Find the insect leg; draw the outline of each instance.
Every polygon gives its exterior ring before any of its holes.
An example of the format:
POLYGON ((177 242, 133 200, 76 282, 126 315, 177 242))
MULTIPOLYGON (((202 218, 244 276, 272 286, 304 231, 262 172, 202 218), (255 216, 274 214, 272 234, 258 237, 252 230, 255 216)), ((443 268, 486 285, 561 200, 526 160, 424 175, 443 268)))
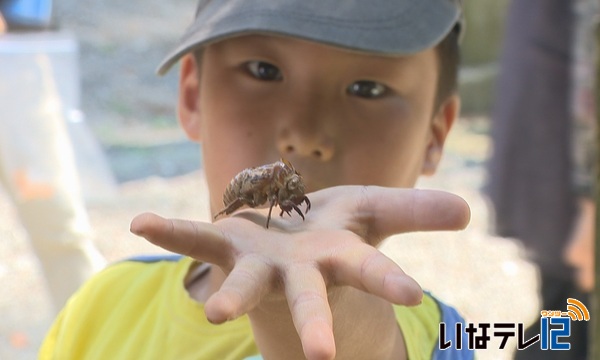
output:
POLYGON ((271 202, 270 206, 267 220, 266 224, 266 228, 268 229, 270 220, 271 218, 272 210, 275 204, 276 204, 276 200, 274 198, 271 202))
POLYGON ((293 205, 292 204, 293 209, 302 217, 303 221, 305 220, 305 216, 304 215, 298 207, 299 206, 293 205))
POLYGON ((230 214, 239 208, 243 205, 243 202, 239 198, 237 199, 222 210, 215 215, 214 218, 215 219, 219 216, 223 214, 230 214))
POLYGON ((311 208, 311 203, 308 197, 306 196, 305 196, 302 201, 306 203, 306 208, 305 213, 307 213, 311 208))
POLYGON ((289 216, 291 216, 291 210, 286 208, 287 209, 283 209, 282 207, 280 214, 280 217, 282 217, 284 212, 289 216))

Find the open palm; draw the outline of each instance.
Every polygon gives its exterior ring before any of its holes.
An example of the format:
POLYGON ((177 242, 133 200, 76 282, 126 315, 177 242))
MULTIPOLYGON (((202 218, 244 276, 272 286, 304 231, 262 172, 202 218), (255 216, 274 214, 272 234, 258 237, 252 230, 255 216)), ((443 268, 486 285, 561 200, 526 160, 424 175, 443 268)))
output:
POLYGON ((131 225, 132 232, 165 249, 219 266, 228 275, 220 289, 209 298, 205 305, 206 315, 211 322, 220 323, 254 311, 286 311, 290 315, 306 356, 310 358, 331 358, 335 353, 330 298, 349 287, 378 296, 392 303, 403 305, 417 305, 423 296, 420 286, 397 265, 377 249, 381 241, 392 235, 412 231, 455 230, 466 227, 470 215, 468 206, 460 197, 440 191, 386 188, 371 186, 338 186, 308 194, 313 207, 304 221, 298 216, 273 217, 269 228, 265 229, 266 210, 250 209, 236 212, 230 217, 211 223, 167 219, 151 214, 143 214, 135 218, 131 225))

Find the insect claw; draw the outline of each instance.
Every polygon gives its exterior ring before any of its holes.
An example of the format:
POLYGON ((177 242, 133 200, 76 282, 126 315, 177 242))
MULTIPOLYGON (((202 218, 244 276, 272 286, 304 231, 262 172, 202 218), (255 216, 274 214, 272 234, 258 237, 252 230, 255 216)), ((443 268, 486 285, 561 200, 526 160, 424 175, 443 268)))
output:
POLYGON ((297 206, 293 206, 293 209, 302 217, 303 221, 305 220, 305 216, 304 215, 301 211, 297 206))
POLYGON ((306 195, 303 199, 303 202, 307 203, 306 204, 306 208, 305 213, 307 213, 311 208, 311 203, 308 197, 306 195))
POLYGON ((291 216, 291 214, 290 210, 282 209, 280 213, 280 217, 282 217, 284 212, 289 216, 291 216))
POLYGON ((225 214, 227 209, 223 209, 223 210, 219 212, 215 215, 213 219, 215 220, 221 215, 225 214))

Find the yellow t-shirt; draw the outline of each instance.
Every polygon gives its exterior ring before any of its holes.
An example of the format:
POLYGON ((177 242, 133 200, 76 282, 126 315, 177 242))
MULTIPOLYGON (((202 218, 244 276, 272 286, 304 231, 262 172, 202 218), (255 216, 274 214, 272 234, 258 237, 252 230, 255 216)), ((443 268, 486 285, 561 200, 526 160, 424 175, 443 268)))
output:
MULTIPOLYGON (((203 305, 190 298, 184 286, 184 280, 190 269, 195 263, 193 259, 176 256, 127 260, 109 267, 90 280, 71 298, 54 323, 42 345, 39 355, 40 359, 80 360, 131 359, 223 359, 240 360, 260 353, 254 341, 249 319, 247 315, 220 325, 210 324, 205 317, 203 305)), ((430 359, 434 348, 437 344, 440 311, 435 300, 426 294, 421 305, 414 307, 395 307, 397 319, 402 329, 410 360, 430 359)))

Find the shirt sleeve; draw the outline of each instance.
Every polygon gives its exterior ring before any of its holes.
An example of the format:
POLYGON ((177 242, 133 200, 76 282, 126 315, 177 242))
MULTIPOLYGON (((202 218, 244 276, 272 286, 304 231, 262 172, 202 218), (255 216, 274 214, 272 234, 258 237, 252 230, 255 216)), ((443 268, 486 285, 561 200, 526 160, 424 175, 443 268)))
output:
POLYGON ((53 323, 50 329, 47 333, 39 350, 38 355, 38 360, 48 360, 57 358, 56 353, 57 345, 66 314, 70 313, 70 308, 67 304, 59 314, 53 323))
MULTIPOLYGON (((454 348, 445 350, 439 350, 439 323, 445 322, 449 330, 454 329, 457 322, 462 322, 464 326, 464 320, 455 309, 447 305, 436 299, 430 294, 426 292, 420 305, 412 307, 394 306, 397 320, 401 328, 406 346, 409 360, 424 360, 429 359, 442 360, 447 359, 466 360, 470 360, 474 358, 474 351, 467 349, 458 350, 454 348)), ((447 336, 454 336, 450 334, 447 336)))

